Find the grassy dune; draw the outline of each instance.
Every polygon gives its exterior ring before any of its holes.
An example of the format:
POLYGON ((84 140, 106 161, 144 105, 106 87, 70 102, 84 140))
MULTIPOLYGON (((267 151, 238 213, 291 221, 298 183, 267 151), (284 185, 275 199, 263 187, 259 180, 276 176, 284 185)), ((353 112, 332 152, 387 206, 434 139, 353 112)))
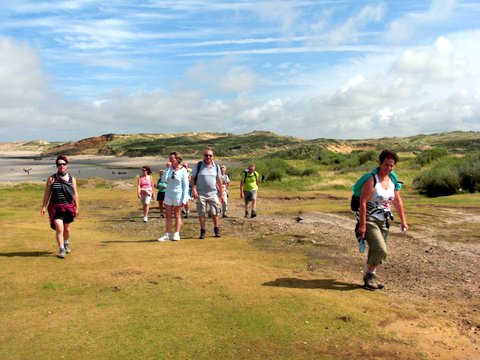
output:
MULTIPOLYGON (((0 359, 193 359, 253 359, 358 358, 365 357, 388 358, 427 358, 434 356, 462 355, 463 338, 439 314, 425 309, 421 302, 391 297, 386 293, 365 291, 349 279, 332 276, 330 262, 319 259, 314 269, 308 269, 309 256, 304 248, 259 245, 258 239, 262 237, 261 220, 233 217, 223 222, 224 237, 217 239, 210 237, 203 241, 197 240, 198 225, 196 217, 185 220, 181 242, 160 243, 155 240, 164 232, 164 221, 153 210, 149 224, 141 223, 140 207, 133 190, 90 186, 86 181, 80 190, 82 215, 73 223, 72 252, 64 261, 55 257, 54 232, 48 228, 48 220, 39 216, 43 186, 32 184, 0 187, 0 269, 1 273, 0 314, 0 359), (412 331, 412 327, 449 337, 453 350, 445 352, 412 331), (240 227, 246 231, 232 231, 240 227)), ((302 208, 341 212, 339 200, 348 193, 341 189, 336 198, 307 201, 302 208)), ((284 212, 284 206, 269 200, 285 193, 272 187, 263 189, 265 211, 272 214, 284 212)), ((232 216, 242 214, 240 202, 232 196, 232 216)), ((271 237, 283 237, 281 229, 271 237)), ((293 207, 287 210, 293 213, 298 210, 293 207)), ((238 191, 234 184, 233 195, 238 191)))

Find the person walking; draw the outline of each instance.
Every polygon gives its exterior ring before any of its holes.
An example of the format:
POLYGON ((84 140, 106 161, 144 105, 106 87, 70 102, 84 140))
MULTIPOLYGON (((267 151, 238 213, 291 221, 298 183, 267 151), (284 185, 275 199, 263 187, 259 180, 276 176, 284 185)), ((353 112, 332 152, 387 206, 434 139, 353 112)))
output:
POLYGON ((157 189, 157 200, 159 204, 160 217, 165 217, 164 212, 164 204, 165 192, 167 187, 167 183, 163 181, 162 180, 164 169, 160 169, 159 172, 159 178, 155 186, 157 189))
POLYGON ((227 169, 225 165, 220 166, 221 173, 221 177, 223 194, 222 211, 222 215, 223 219, 228 217, 226 213, 228 209, 228 188, 230 183, 230 179, 226 172, 227 169))
POLYGON ((244 199, 245 207, 245 218, 248 218, 249 215, 248 208, 249 203, 251 202, 251 212, 250 214, 251 218, 255 218, 257 216, 256 212, 257 198, 258 187, 260 182, 258 173, 255 169, 255 164, 251 163, 248 167, 249 168, 243 171, 242 176, 240 183, 240 195, 241 199, 244 199))
POLYGON ((387 257, 387 240, 389 232, 390 222, 393 218, 390 206, 392 202, 400 219, 402 233, 408 230, 403 203, 399 190, 396 190, 395 185, 389 176, 399 159, 395 152, 386 149, 382 151, 379 157, 379 165, 378 172, 374 174, 363 184, 360 196, 360 206, 357 212, 357 223, 356 234, 358 238, 365 239, 368 245, 368 254, 365 268, 364 283, 364 287, 368 289, 380 289, 385 286, 378 281, 376 273, 377 267, 383 263, 387 257))
POLYGON ((41 216, 45 215, 46 211, 48 211, 51 228, 56 231, 56 240, 58 247, 58 252, 57 257, 62 259, 65 258, 67 253, 71 253, 70 243, 71 225, 70 225, 79 214, 79 200, 76 179, 67 172, 68 160, 66 156, 60 155, 56 159, 57 172, 47 179, 46 184, 41 212, 41 216))
POLYGON ((209 210, 214 226, 214 231, 215 237, 220 237, 219 212, 220 201, 224 202, 223 193, 223 188, 221 178, 221 172, 218 164, 215 163, 213 159, 214 155, 212 149, 208 149, 204 151, 204 156, 203 161, 198 162, 196 168, 192 171, 191 184, 193 198, 197 200, 197 210, 199 218, 200 228, 200 239, 205 239, 206 233, 206 217, 209 210))
POLYGON ((166 233, 157 240, 160 241, 166 241, 171 240, 176 241, 180 240, 180 230, 182 222, 181 217, 181 210, 182 208, 188 200, 188 186, 189 186, 187 170, 181 166, 182 158, 180 153, 175 151, 170 153, 169 161, 171 165, 165 169, 162 177, 162 181, 167 183, 164 202, 166 211, 166 233), (172 211, 175 217, 175 231, 172 237, 172 211))
POLYGON ((137 196, 140 200, 143 207, 143 221, 144 223, 148 222, 149 207, 154 195, 153 186, 154 188, 153 179, 151 173, 151 168, 148 166, 142 166, 142 174, 138 177, 137 184, 137 196))

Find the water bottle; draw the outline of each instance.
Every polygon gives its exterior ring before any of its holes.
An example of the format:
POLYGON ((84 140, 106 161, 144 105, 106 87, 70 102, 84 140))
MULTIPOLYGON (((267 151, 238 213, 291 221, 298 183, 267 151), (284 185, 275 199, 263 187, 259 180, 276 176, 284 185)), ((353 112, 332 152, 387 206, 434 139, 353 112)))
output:
POLYGON ((359 243, 359 251, 360 253, 364 253, 366 247, 365 243, 365 239, 364 237, 359 235, 357 238, 357 239, 359 243))

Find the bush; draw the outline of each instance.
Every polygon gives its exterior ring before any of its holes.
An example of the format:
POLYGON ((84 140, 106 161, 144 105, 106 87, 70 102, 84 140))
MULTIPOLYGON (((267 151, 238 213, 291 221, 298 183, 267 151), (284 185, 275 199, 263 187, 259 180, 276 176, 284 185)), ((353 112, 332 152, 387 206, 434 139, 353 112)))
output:
POLYGON ((432 197, 452 195, 465 190, 472 193, 480 190, 480 158, 478 154, 461 159, 445 159, 440 161, 433 167, 429 170, 420 174, 417 178, 415 178, 413 184, 420 192, 432 197))
POLYGON ((308 168, 304 169, 301 173, 301 176, 304 177, 305 177, 311 176, 317 174, 317 171, 313 168, 308 168))
POLYGON ((280 171, 274 170, 267 175, 266 180, 269 181, 282 181, 283 177, 283 175, 280 171))
POLYGON ((426 150, 417 155, 416 161, 422 166, 424 166, 432 162, 433 161, 445 156, 449 154, 448 153, 447 149, 442 147, 426 150))

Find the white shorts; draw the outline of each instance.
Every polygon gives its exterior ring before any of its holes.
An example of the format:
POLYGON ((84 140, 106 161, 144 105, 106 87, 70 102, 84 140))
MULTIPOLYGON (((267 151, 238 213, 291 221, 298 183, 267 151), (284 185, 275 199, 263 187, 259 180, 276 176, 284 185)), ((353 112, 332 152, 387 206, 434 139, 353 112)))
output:
POLYGON ((173 206, 181 206, 182 204, 181 200, 177 199, 178 198, 173 198, 166 196, 165 195, 164 204, 164 205, 173 206))
POLYGON ((152 197, 151 195, 144 195, 146 196, 141 196, 140 200, 142 205, 149 205, 151 203, 152 197))

